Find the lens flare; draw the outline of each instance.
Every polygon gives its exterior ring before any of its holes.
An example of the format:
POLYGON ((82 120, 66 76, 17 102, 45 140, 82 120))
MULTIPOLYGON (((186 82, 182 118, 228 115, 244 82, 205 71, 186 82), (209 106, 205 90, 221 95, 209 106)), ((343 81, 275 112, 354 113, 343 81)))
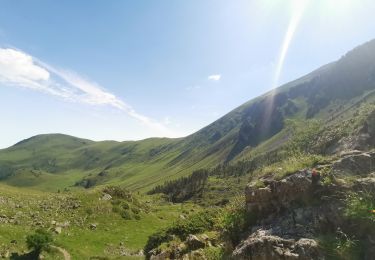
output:
MULTIPOLYGON (((289 23, 287 31, 284 38, 276 68, 275 74, 273 82, 272 89, 275 90, 278 86, 285 59, 291 42, 305 10, 309 1, 310 0, 292 0, 291 3, 292 3, 293 11, 291 19, 289 23)), ((264 112, 263 121, 261 127, 263 132, 269 131, 272 121, 272 115, 274 115, 275 109, 274 102, 276 91, 271 91, 265 101, 266 103, 266 108, 264 112)))
POLYGON ((298 26, 305 10, 308 4, 309 0, 292 0, 293 13, 286 33, 283 42, 279 58, 277 63, 276 70, 272 87, 275 88, 278 86, 281 74, 287 53, 291 42, 298 26))

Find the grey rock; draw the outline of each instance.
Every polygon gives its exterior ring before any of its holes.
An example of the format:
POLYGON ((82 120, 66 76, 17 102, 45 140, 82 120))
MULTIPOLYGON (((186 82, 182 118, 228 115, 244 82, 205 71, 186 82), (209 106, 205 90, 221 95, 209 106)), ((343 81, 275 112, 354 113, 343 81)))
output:
POLYGON ((293 239, 287 239, 271 235, 266 230, 258 230, 239 245, 236 248, 233 252, 232 257, 239 260, 251 259, 254 260, 266 260, 270 259, 274 260, 297 259, 307 260, 316 259, 324 259, 322 252, 320 250, 316 241, 311 239, 302 238, 297 241, 293 239))
POLYGON ((189 249, 194 250, 198 249, 203 248, 207 245, 206 244, 205 242, 200 240, 197 236, 190 234, 187 238, 185 242, 189 248, 189 249))
POLYGON ((96 230, 97 226, 97 225, 92 223, 92 224, 89 225, 89 228, 92 230, 96 230))
POLYGON ((369 174, 374 171, 375 171, 375 152, 371 152, 367 153, 356 154, 345 156, 345 155, 337 161, 333 163, 332 168, 334 173, 338 175, 360 175, 364 176, 369 174))

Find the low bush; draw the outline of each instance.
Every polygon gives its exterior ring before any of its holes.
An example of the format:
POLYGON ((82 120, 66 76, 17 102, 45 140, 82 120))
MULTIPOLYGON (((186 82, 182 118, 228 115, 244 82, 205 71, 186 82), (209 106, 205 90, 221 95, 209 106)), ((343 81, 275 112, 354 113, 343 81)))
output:
POLYGON ((360 193, 352 193, 347 196, 346 203, 345 213, 346 217, 356 220, 361 220, 370 221, 375 224, 375 213, 373 212, 375 209, 375 194, 373 194, 369 192, 364 192, 360 193))
POLYGON ((26 238, 26 243, 28 248, 32 250, 33 250, 39 254, 41 251, 45 250, 49 250, 50 246, 53 241, 53 238, 51 233, 44 229, 37 229, 34 234, 28 235, 26 238))
POLYGON ((256 222, 257 218, 256 213, 251 213, 246 210, 245 201, 243 197, 238 197, 230 204, 224 209, 220 215, 218 222, 218 228, 221 230, 225 240, 229 240, 233 245, 237 245, 241 240, 243 238, 243 234, 256 222))
POLYGON ((132 216, 129 210, 122 210, 120 213, 121 217, 126 220, 131 220, 132 218, 132 216))
POLYGON ((204 211, 191 215, 186 219, 183 220, 181 219, 168 228, 155 233, 150 236, 144 248, 147 258, 149 253, 152 249, 159 247, 163 243, 171 241, 176 236, 183 240, 190 234, 194 234, 203 233, 204 231, 211 230, 214 228, 216 218, 218 214, 217 210, 212 210, 208 211, 204 211))

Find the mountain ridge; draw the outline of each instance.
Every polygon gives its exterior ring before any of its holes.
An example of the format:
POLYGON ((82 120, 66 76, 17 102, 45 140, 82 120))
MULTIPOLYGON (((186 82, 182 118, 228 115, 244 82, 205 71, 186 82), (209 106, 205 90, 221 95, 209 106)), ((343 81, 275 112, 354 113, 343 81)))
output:
POLYGON ((374 91, 375 81, 375 39, 353 49, 336 61, 320 67, 312 72, 268 92, 241 105, 207 126, 188 136, 181 138, 149 138, 138 141, 93 141, 61 134, 38 135, 24 140, 8 148, 0 150, 0 179, 6 182, 10 179, 18 179, 19 176, 31 174, 37 170, 39 176, 48 176, 49 181, 43 189, 51 185, 54 190, 54 178, 60 175, 72 174, 73 178, 68 181, 63 181, 61 185, 73 186, 77 183, 91 183, 88 187, 109 183, 121 183, 132 189, 143 189, 166 180, 181 177, 201 168, 210 168, 224 162, 229 163, 241 157, 246 159, 246 154, 254 154, 262 143, 268 142, 269 150, 279 145, 283 138, 286 142, 289 138, 285 131, 288 119, 303 122, 310 119, 328 120, 357 102, 368 102, 365 97, 374 91), (279 135, 283 137, 274 138, 279 135))

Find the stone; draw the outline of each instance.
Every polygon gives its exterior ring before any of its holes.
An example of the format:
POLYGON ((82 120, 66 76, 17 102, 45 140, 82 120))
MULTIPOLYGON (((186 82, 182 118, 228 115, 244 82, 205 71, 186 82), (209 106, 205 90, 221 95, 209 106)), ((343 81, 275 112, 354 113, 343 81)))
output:
POLYGON ((96 230, 97 226, 97 225, 92 223, 92 224, 89 225, 89 228, 92 230, 96 230))
POLYGON ((332 168, 334 173, 338 175, 363 175, 361 176, 367 175, 374 171, 375 171, 375 152, 370 152, 368 153, 354 154, 352 155, 344 156, 337 161, 333 163, 332 168))
POLYGON ((162 251, 158 254, 156 255, 151 255, 150 260, 161 260, 170 259, 171 257, 170 252, 165 250, 166 251, 162 251))
POLYGON ((197 236, 190 234, 186 239, 185 243, 186 243, 188 247, 192 250, 201 249, 199 248, 204 248, 206 244, 205 243, 205 242, 200 240, 197 236))
POLYGON ((55 227, 53 230, 53 232, 57 234, 61 234, 62 232, 62 228, 60 227, 55 227))
POLYGON ((274 180, 266 182, 269 184, 265 187, 257 187, 256 183, 253 183, 247 186, 245 190, 246 205, 249 212, 255 212, 263 214, 280 211, 283 208, 288 208, 293 201, 304 199, 308 195, 309 197, 312 186, 311 177, 303 171, 293 174, 277 181, 274 180))
POLYGON ((101 198, 102 200, 107 201, 111 200, 112 198, 112 196, 110 194, 104 193, 102 197, 101 198))
POLYGON ((297 241, 293 239, 287 239, 271 235, 268 231, 262 230, 258 230, 252 234, 235 249, 232 254, 233 259, 243 260, 247 259, 258 260, 271 259, 275 260, 296 259, 308 260, 313 259, 324 259, 322 252, 320 250, 316 241, 311 239, 302 238, 297 241))
POLYGON ((10 253, 9 250, 6 250, 3 254, 3 258, 9 258, 10 257, 10 253))
POLYGON ((367 192, 375 193, 375 177, 367 177, 365 178, 360 178, 354 181, 354 189, 358 191, 364 190, 367 192))

